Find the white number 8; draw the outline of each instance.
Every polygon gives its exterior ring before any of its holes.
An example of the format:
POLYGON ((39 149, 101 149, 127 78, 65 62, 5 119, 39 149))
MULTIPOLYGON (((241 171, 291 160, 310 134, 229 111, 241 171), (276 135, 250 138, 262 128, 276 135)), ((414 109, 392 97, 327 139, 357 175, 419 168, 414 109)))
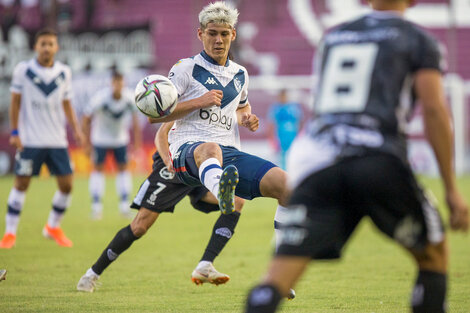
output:
POLYGON ((320 89, 315 108, 316 113, 359 112, 363 111, 366 105, 370 89, 371 77, 378 51, 378 45, 375 43, 365 43, 361 44, 347 44, 335 46, 330 49, 320 84, 320 89))

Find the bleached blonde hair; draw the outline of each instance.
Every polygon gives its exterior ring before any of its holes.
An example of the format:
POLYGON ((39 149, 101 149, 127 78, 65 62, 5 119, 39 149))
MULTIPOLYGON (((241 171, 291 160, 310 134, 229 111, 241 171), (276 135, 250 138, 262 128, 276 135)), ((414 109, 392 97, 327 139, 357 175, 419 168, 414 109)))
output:
POLYGON ((217 1, 209 4, 204 7, 199 14, 199 21, 201 29, 205 29, 209 23, 222 24, 226 24, 233 28, 234 28, 238 20, 239 13, 237 9, 228 4, 224 1, 217 1))

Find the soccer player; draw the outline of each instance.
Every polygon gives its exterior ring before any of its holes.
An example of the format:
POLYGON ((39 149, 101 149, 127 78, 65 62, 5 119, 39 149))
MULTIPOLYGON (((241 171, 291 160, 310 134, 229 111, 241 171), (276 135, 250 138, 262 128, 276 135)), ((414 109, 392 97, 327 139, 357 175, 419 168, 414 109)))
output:
POLYGON ((72 185, 72 172, 67 147, 67 140, 65 122, 67 120, 72 129, 77 143, 82 145, 84 138, 71 103, 71 71, 69 67, 53 59, 59 48, 56 32, 50 29, 43 29, 36 34, 34 48, 36 53, 36 57, 28 61, 21 62, 15 67, 12 79, 11 92, 10 121, 11 131, 10 142, 17 150, 15 170, 16 177, 7 202, 6 229, 4 236, 0 243, 0 248, 11 248, 15 245, 17 228, 21 211, 25 200, 25 194, 32 177, 38 175, 42 164, 46 164, 51 174, 56 175, 58 188, 52 200, 52 209, 43 231, 44 236, 55 240, 60 246, 71 247, 73 243, 65 235, 60 226, 61 221, 67 208, 70 204, 72 185))
POLYGON ((410 94, 412 86, 421 102, 426 133, 438 162, 450 213, 450 225, 453 230, 468 231, 468 208, 457 188, 453 165, 453 136, 441 80, 440 55, 436 41, 417 26, 403 19, 404 12, 413 2, 406 0, 369 0, 374 12, 352 21, 338 26, 325 35, 317 54, 316 68, 319 78, 315 102, 315 117, 308 127, 307 134, 294 142, 288 159, 289 179, 295 189, 289 201, 288 220, 281 228, 281 243, 262 283, 254 288, 248 296, 246 312, 274 312, 282 296, 294 285, 306 268, 311 259, 339 259, 342 248, 363 216, 368 216, 382 232, 393 239, 413 256, 418 268, 418 275, 412 295, 412 312, 446 312, 448 248, 441 219, 434 203, 429 200, 416 181, 408 164, 404 128, 413 105, 404 97, 410 94))
MULTIPOLYGON (((129 130, 132 121, 132 126, 134 138, 134 150, 138 151, 141 146, 141 132, 132 92, 124 88, 124 79, 121 73, 114 71, 112 75, 111 84, 111 88, 99 92, 92 99, 90 105, 86 110, 83 120, 83 127, 86 138, 90 141, 94 151, 93 155, 94 171, 91 173, 89 181, 89 189, 92 200, 92 210, 91 215, 93 219, 101 219, 103 210, 102 199, 105 189, 105 178, 103 173, 105 157, 107 152, 111 151, 117 164, 118 173, 116 179, 116 190, 120 198, 119 209, 120 213, 125 217, 129 217, 130 213, 128 197, 132 189, 132 179, 130 174, 127 170, 128 159, 127 156, 127 146, 129 143, 129 130)), ((92 150, 89 142, 86 147, 89 153, 92 150)))
POLYGON ((268 115, 270 123, 269 130, 270 136, 274 137, 276 146, 279 150, 280 156, 280 165, 284 170, 286 167, 286 156, 287 152, 298 133, 301 127, 302 111, 300 104, 296 102, 289 102, 287 96, 287 90, 284 89, 279 92, 278 101, 271 106, 268 115))
POLYGON ((245 68, 228 58, 230 46, 236 37, 235 25, 238 18, 238 11, 220 0, 205 6, 199 14, 200 28, 196 31, 204 50, 196 56, 180 60, 170 71, 169 77, 176 87, 179 95, 177 108, 168 116, 156 119, 150 118, 151 122, 166 122, 176 120, 174 126, 169 134, 170 149, 177 177, 185 184, 191 186, 205 186, 218 200, 222 213, 229 213, 233 211, 234 195, 250 200, 256 197, 271 197, 277 199, 279 204, 275 220, 282 223, 281 219, 288 192, 286 186, 287 176, 284 171, 272 163, 260 158, 240 151, 238 124, 255 132, 259 126, 259 118, 251 112, 251 107, 248 101, 248 74, 245 68))
MULTIPOLYGON (((192 187, 182 184, 175 176, 168 150, 168 131, 172 124, 164 124, 158 131, 155 141, 158 151, 154 155, 153 171, 142 184, 133 202, 132 207, 139 210, 131 224, 121 229, 115 236, 92 267, 82 276, 77 285, 77 291, 93 292, 97 281, 104 270, 123 252, 129 248, 134 241, 142 237, 153 224, 162 212, 173 212, 175 205, 181 201, 187 194, 190 198, 192 206, 196 209, 205 213, 219 210, 217 200, 204 186, 192 187)), ((234 233, 244 201, 237 197, 234 212, 230 214, 221 214, 214 226, 211 237, 199 264, 193 272, 191 278, 194 283, 198 285, 206 282, 217 285, 226 283, 229 279, 228 275, 218 272, 213 265, 214 260, 222 250, 234 233)))
POLYGON ((2 280, 6 280, 6 278, 7 270, 5 269, 0 269, 0 283, 2 280))

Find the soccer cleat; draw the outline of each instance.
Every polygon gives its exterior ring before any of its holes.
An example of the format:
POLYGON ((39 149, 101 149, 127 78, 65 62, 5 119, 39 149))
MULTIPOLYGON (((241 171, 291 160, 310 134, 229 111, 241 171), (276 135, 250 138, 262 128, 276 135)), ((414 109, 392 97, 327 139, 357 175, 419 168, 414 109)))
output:
POLYGON ((10 249, 11 248, 15 245, 16 239, 16 235, 12 233, 5 233, 5 234, 1 241, 0 242, 0 248, 6 249, 10 249))
POLYGON ((285 297, 289 300, 293 300, 296 296, 295 290, 294 289, 290 289, 288 295, 285 297))
POLYGON ((218 193, 219 207, 223 215, 224 214, 228 214, 232 213, 235 209, 235 190, 237 185, 239 181, 239 177, 237 168, 233 165, 228 165, 223 171, 219 183, 219 191, 218 193))
POLYGON ((0 269, 0 281, 5 280, 6 280, 6 278, 7 270, 5 269, 0 269))
POLYGON ((85 273, 80 279, 77 285, 77 290, 79 291, 88 292, 92 292, 98 287, 98 283, 97 281, 100 277, 96 275, 91 275, 87 276, 85 273))
POLYGON ((197 267, 192 273, 191 280, 197 285, 201 285, 206 282, 216 285, 223 284, 227 282, 231 278, 227 275, 219 272, 215 269, 213 265, 209 263, 209 264, 201 267, 197 267))
POLYGON ((73 245, 72 241, 66 237, 63 231, 60 227, 53 228, 46 224, 44 228, 43 229, 43 233, 44 237, 55 240, 58 245, 65 247, 72 247, 73 245))

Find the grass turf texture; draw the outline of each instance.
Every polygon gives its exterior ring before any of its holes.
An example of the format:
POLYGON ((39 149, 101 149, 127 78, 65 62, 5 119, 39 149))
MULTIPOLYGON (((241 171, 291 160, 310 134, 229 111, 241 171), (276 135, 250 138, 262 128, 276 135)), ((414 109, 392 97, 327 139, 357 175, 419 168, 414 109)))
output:
MULTIPOLYGON (((75 181, 72 204, 63 222, 64 231, 74 242, 74 248, 63 248, 42 237, 41 230, 48 216, 56 182, 52 179, 34 179, 28 193, 18 232, 16 247, 10 250, 0 250, 0 268, 8 268, 7 280, 0 283, 0 312, 228 312, 242 312, 246 293, 265 272, 271 254, 275 201, 268 199, 258 199, 247 203, 233 238, 215 263, 217 269, 230 275, 231 279, 227 284, 218 287, 206 284, 199 287, 191 284, 190 275, 202 254, 218 213, 206 215, 192 209, 186 199, 178 206, 174 214, 162 214, 147 235, 136 242, 113 263, 101 276, 102 287, 92 294, 77 292, 75 288, 80 277, 93 263, 118 230, 129 222, 120 217, 112 179, 107 178, 104 217, 103 221, 91 221, 87 179, 79 176, 75 181)), ((415 276, 412 260, 397 246, 376 231, 366 218, 360 225, 346 249, 342 261, 313 263, 296 287, 297 296, 295 300, 283 303, 282 312, 408 312, 409 297, 415 276)), ((451 250, 449 282, 449 312, 470 312, 470 236, 449 232, 451 250)), ((0 181, 0 206, 6 207, 6 202, 14 177, 2 177, 0 181)), ((443 194, 439 182, 433 179, 424 179, 423 183, 432 189, 441 203, 443 194)), ((459 180, 461 190, 470 202, 470 177, 459 180)), ((4 210, 0 212, 0 231, 4 230, 4 210)), ((141 181, 140 177, 134 180, 136 190, 141 181)), ((447 217, 445 210, 441 210, 446 221, 447 217)))

